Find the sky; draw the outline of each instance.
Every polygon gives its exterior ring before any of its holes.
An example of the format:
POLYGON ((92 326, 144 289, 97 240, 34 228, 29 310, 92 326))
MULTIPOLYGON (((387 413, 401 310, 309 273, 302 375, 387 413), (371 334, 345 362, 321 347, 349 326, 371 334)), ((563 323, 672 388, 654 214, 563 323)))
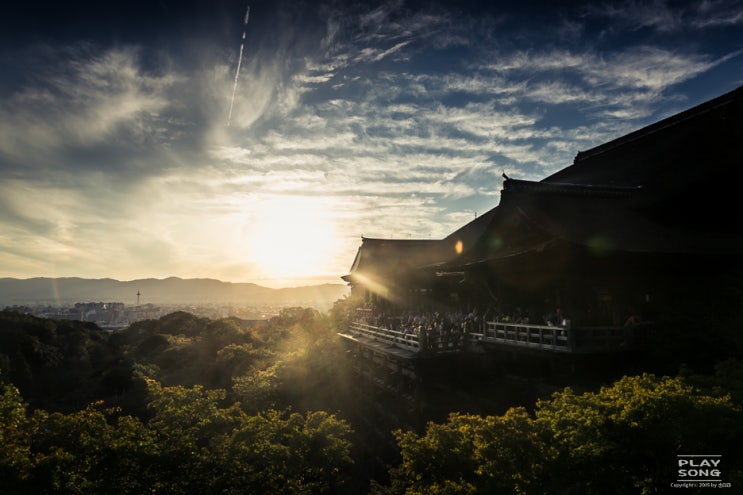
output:
POLYGON ((208 278, 278 287, 343 281, 363 237, 440 239, 498 204, 503 171, 513 178, 538 181, 571 164, 577 153, 743 86, 743 2, 730 0, 616 0, 581 2, 358 1, 86 1, 34 6, 37 2, 11 0, 0 15, 0 277, 166 278, 208 278))

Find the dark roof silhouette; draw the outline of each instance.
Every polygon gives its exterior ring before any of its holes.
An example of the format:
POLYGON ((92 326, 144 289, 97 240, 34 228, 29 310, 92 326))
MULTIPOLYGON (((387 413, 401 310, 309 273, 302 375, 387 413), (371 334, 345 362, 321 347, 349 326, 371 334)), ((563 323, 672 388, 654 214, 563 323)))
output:
POLYGON ((663 215, 658 215, 653 205, 648 205, 644 198, 644 188, 640 186, 599 186, 507 180, 504 184, 502 199, 483 235, 474 246, 460 257, 440 265, 442 269, 455 269, 460 266, 487 261, 500 260, 529 252, 539 252, 558 242, 564 242, 603 254, 610 252, 669 254, 743 255, 743 237, 740 232, 724 231, 710 232, 705 226, 681 225, 677 222, 666 222, 663 215))
POLYGON ((364 239, 350 272, 383 272, 391 276, 416 267, 452 272, 470 264, 508 259, 521 254, 539 252, 559 243, 585 248, 587 252, 726 255, 743 256, 743 218, 740 214, 738 171, 743 165, 743 92, 743 86, 717 98, 589 150, 578 153, 573 164, 538 182, 510 179, 506 175, 500 204, 443 239, 434 241, 364 239))

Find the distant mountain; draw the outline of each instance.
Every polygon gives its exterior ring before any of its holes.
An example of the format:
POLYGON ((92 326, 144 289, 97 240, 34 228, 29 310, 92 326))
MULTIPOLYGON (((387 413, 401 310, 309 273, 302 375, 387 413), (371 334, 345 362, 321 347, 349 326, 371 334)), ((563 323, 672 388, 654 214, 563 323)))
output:
POLYGON ((34 278, 28 279, 0 278, 0 307, 28 304, 71 304, 77 302, 122 302, 128 305, 137 304, 137 292, 141 293, 140 304, 216 303, 288 305, 326 307, 348 294, 348 287, 343 284, 327 284, 289 288, 273 289, 250 283, 233 283, 210 279, 185 279, 171 277, 164 279, 144 279, 128 281, 120 281, 112 279, 56 278, 34 278))

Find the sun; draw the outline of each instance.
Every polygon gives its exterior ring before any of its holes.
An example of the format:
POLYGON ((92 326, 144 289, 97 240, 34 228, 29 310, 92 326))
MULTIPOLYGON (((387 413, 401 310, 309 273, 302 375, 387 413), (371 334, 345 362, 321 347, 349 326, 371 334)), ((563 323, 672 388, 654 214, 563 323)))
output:
POLYGON ((331 268, 332 261, 338 248, 338 236, 329 201, 321 198, 290 196, 268 198, 252 206, 249 224, 246 227, 247 235, 246 244, 248 259, 259 268, 265 278, 272 279, 289 279, 304 278, 326 274, 331 268))

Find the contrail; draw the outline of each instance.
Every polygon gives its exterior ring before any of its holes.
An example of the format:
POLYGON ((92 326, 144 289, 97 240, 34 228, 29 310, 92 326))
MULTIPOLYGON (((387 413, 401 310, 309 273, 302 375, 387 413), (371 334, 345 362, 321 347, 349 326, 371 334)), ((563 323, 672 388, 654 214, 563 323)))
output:
POLYGON ((244 46, 246 35, 246 30, 249 18, 250 7, 248 4, 244 20, 244 29, 242 35, 242 42, 241 42, 238 60, 234 82, 231 99, 227 123, 228 128, 230 126, 235 96, 243 54, 244 46))

